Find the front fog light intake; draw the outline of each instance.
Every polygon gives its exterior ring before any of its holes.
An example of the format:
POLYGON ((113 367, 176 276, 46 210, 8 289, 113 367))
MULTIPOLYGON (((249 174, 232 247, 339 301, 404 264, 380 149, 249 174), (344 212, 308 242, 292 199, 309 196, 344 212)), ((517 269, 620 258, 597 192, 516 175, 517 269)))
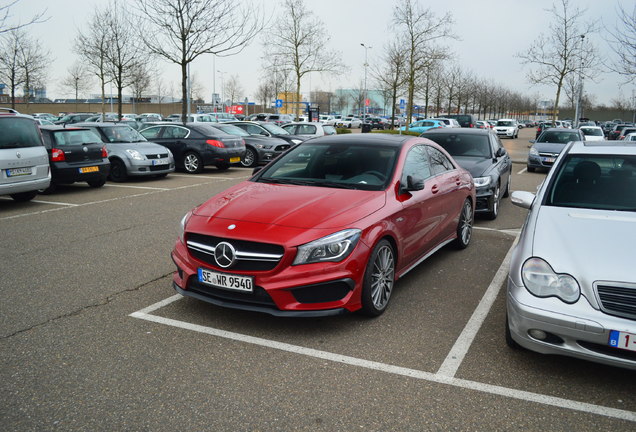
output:
POLYGON ((350 229, 338 232, 298 247, 298 251, 294 260, 293 265, 297 265, 320 262, 338 262, 344 260, 354 249, 361 235, 361 231, 357 229, 350 229))
POLYGON ((574 303, 579 299, 580 293, 580 288, 578 282, 570 275, 556 273, 547 262, 542 259, 534 257, 529 259, 523 264, 522 271, 522 277, 524 285, 529 292, 538 297, 556 297, 566 303, 574 303))

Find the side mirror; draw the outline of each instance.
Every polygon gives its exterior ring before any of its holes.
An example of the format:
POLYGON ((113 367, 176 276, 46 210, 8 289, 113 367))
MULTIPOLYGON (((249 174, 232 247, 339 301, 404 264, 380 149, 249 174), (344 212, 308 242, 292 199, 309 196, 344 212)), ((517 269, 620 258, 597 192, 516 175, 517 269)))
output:
POLYGON ((495 155, 497 157, 502 157, 506 155, 506 150, 504 148, 500 147, 497 151, 495 155))
POLYGON ((416 191, 425 189, 424 188, 424 179, 414 176, 407 176, 406 181, 406 187, 402 186, 403 192, 405 192, 416 191))

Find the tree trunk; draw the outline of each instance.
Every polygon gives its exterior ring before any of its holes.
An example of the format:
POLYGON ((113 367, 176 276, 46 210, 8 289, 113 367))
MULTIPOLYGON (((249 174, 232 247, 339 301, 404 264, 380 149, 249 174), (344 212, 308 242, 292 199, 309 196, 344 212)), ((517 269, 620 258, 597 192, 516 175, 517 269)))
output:
POLYGON ((188 88, 187 63, 183 59, 181 65, 182 87, 182 121, 184 125, 187 121, 187 115, 190 113, 187 113, 188 88))

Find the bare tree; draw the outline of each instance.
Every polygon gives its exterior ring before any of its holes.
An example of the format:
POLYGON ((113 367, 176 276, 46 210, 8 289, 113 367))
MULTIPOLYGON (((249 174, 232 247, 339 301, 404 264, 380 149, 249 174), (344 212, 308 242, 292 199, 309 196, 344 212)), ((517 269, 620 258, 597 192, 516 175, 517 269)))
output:
POLYGON ((569 0, 561 0, 548 11, 553 17, 549 27, 549 33, 540 35, 527 50, 516 55, 524 64, 531 65, 532 69, 528 72, 528 79, 535 84, 546 84, 556 86, 556 93, 553 110, 553 121, 556 119, 561 93, 565 80, 569 75, 578 74, 592 79, 598 70, 599 56, 597 51, 588 37, 586 41, 584 36, 595 31, 595 23, 582 23, 585 11, 571 5, 569 0))
POLYGON ((8 32, 7 37, 3 38, 0 48, 0 80, 8 85, 11 97, 11 107, 15 109, 15 97, 16 89, 24 83, 24 75, 20 63, 21 43, 26 36, 24 31, 20 29, 15 29, 8 32))
POLYGON ((611 66, 612 71, 616 72, 625 77, 626 83, 631 83, 636 81, 636 4, 634 4, 631 14, 620 5, 617 13, 620 20, 619 24, 614 31, 608 30, 612 37, 612 41, 609 41, 611 48, 618 58, 611 66))
MULTIPOLYGON (((400 48, 398 43, 394 42, 386 46, 384 55, 381 58, 380 66, 372 68, 371 73, 372 78, 376 82, 378 87, 388 92, 391 103, 391 119, 395 117, 395 110, 398 93, 406 82, 406 56, 403 50, 400 48)), ((391 130, 394 126, 393 120, 391 123, 391 130)))
POLYGON ((73 65, 68 68, 66 77, 60 82, 61 88, 68 89, 74 92, 76 109, 77 112, 78 97, 83 94, 91 88, 91 84, 90 79, 91 75, 82 61, 76 61, 73 65))
POLYGON ((45 81, 47 71, 47 67, 50 62, 50 53, 42 48, 42 44, 37 40, 31 38, 25 35, 20 42, 19 48, 20 54, 18 58, 18 63, 24 78, 24 99, 27 106, 31 96, 31 92, 35 83, 40 83, 45 81))
POLYGON ((225 96, 230 100, 230 104, 233 104, 243 97, 243 89, 240 83, 238 75, 233 75, 225 81, 223 91, 225 96))
POLYGON ((149 91, 151 84, 151 74, 147 63, 137 63, 131 68, 130 72, 130 88, 132 92, 133 96, 133 102, 139 102, 145 92, 149 91))
POLYGON ((139 28, 139 23, 133 23, 130 18, 128 13, 120 6, 118 1, 116 0, 107 6, 104 17, 106 26, 108 31, 108 48, 106 52, 107 67, 112 80, 116 87, 118 98, 118 114, 121 119, 122 112, 123 94, 123 89, 129 86, 132 82, 132 73, 139 63, 145 62, 148 58, 147 53, 139 43, 136 37, 136 32, 139 28))
POLYGON ((439 46, 439 40, 455 37, 451 29, 453 22, 452 13, 447 13, 439 19, 431 9, 421 9, 415 0, 403 0, 394 11, 393 18, 393 24, 400 32, 400 37, 407 54, 406 78, 407 94, 407 118, 411 118, 413 110, 413 103, 418 79, 424 69, 430 66, 434 58, 439 57, 443 51, 439 46), (434 47, 431 43, 436 42, 434 47))
POLYGON ((79 31, 74 43, 74 51, 80 56, 81 60, 87 67, 90 72, 97 77, 100 85, 101 95, 101 110, 103 116, 106 112, 105 93, 105 86, 111 79, 108 73, 108 50, 110 46, 110 33, 108 25, 108 15, 109 13, 107 9, 97 9, 88 24, 88 28, 85 32, 79 31))
POLYGON ((256 99, 264 109, 276 98, 276 93, 275 95, 274 87, 271 83, 267 82, 262 82, 258 87, 256 93, 256 99))
POLYGON ((46 12, 46 9, 40 12, 34 14, 30 19, 23 23, 10 23, 11 15, 11 8, 22 0, 14 0, 4 5, 0 5, 0 34, 17 30, 32 24, 40 23, 45 22, 48 18, 45 19, 44 16, 46 12))
MULTIPOLYGON (((140 36, 150 51, 164 59, 181 67, 181 83, 183 102, 187 100, 188 65, 202 54, 229 55, 240 52, 262 28, 261 14, 253 5, 233 0, 137 0, 138 7, 149 26, 149 30, 140 36)), ((182 119, 187 119, 187 105, 182 103, 182 119)))
MULTIPOLYGON (((307 10, 304 0, 286 0, 283 9, 284 13, 279 16, 274 27, 266 37, 265 44, 266 55, 283 70, 292 72, 295 79, 295 102, 301 102, 301 79, 306 75, 312 72, 328 73, 342 70, 344 65, 337 59, 341 56, 329 49, 325 49, 328 45, 330 39, 324 27, 324 23, 307 10)), ((296 117, 300 116, 300 104, 296 104, 296 117)))

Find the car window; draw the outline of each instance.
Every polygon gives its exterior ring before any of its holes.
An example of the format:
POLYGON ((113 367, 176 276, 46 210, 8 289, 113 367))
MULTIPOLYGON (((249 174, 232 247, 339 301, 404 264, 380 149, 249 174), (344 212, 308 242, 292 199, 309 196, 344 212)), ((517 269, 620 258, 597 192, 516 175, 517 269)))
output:
POLYGON ((116 126, 114 127, 103 127, 102 130, 107 139, 111 143, 125 143, 145 141, 147 140, 138 132, 130 126, 116 126))
POLYGON ((425 179, 431 176, 431 168, 428 154, 424 145, 417 145, 412 148, 407 155, 405 161, 401 181, 403 184, 407 184, 407 176, 416 177, 421 179, 425 179))
POLYGON ((312 135, 316 134, 316 126, 312 125, 298 125, 297 134, 305 134, 312 135))
POLYGON ((290 124, 280 127, 284 130, 289 134, 295 134, 296 125, 290 124))
POLYGON ((241 128, 238 127, 234 125, 228 124, 224 124, 220 123, 218 124, 213 126, 218 129, 219 129, 225 133, 237 136, 249 136, 250 134, 241 128))
POLYGON ((163 133, 162 138, 175 139, 184 138, 189 134, 189 130, 185 128, 181 127, 171 126, 166 126, 163 133))
POLYGON ((432 134, 425 137, 435 142, 445 149, 451 156, 473 157, 480 158, 491 158, 491 149, 488 136, 486 135, 458 134, 432 134))
POLYGON ((0 118, 0 145, 0 149, 23 148, 29 147, 42 146, 42 141, 37 126, 32 119, 9 116, 11 117, 0 118))
POLYGON ((93 143, 101 143, 102 141, 96 133, 91 130, 61 130, 57 131, 53 131, 54 146, 62 146, 79 145, 93 143))
POLYGON ((151 127, 140 131, 140 134, 146 138, 151 140, 153 139, 157 139, 161 130, 161 129, 160 125, 156 127, 151 127))
POLYGON ((440 174, 455 168, 448 158, 441 152, 437 149, 429 146, 427 148, 430 158, 431 170, 434 175, 440 174))
POLYGON ((326 136, 327 135, 333 135, 337 134, 336 128, 330 125, 323 125, 323 130, 326 136))
POLYGON ((595 209, 626 211, 636 211, 636 160, 634 156, 578 155, 568 155, 564 161, 559 167, 553 181, 548 187, 546 195, 546 205, 595 209))

